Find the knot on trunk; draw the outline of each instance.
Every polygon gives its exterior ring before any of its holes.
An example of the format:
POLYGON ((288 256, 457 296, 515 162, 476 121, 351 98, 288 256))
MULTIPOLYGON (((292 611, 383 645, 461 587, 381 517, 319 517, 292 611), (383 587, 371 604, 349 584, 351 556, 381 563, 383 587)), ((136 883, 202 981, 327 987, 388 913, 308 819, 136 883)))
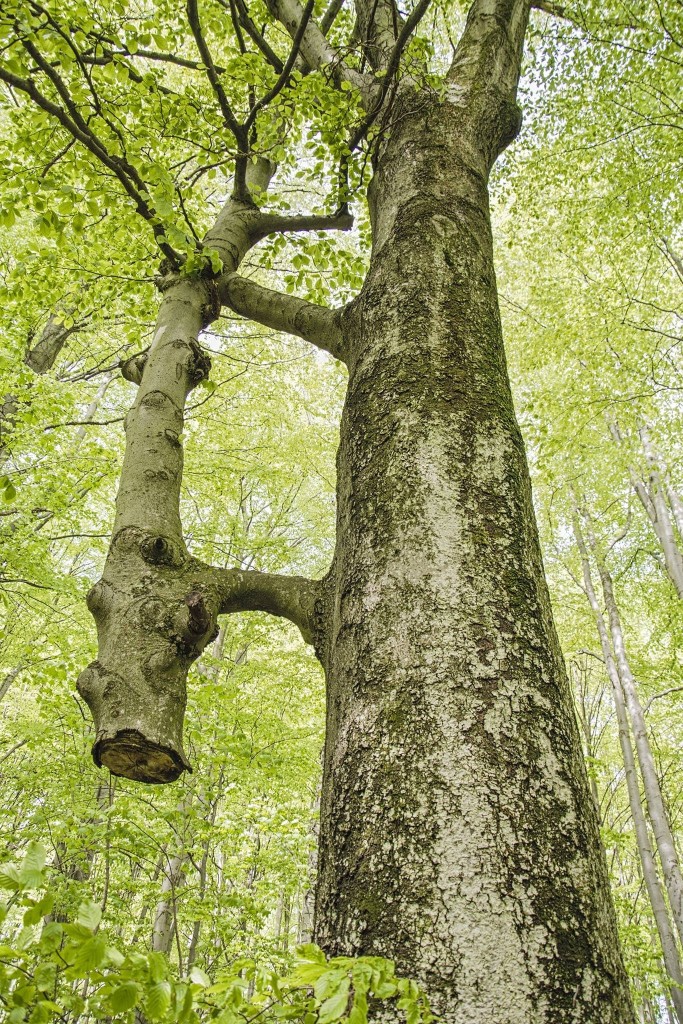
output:
POLYGON ((179 546, 172 540, 163 536, 147 536, 140 543, 140 552, 143 558, 148 564, 175 567, 181 567, 185 560, 184 555, 179 546))
POLYGON ((93 617, 97 619, 106 613, 111 600, 111 587, 105 580, 101 579, 91 588, 86 596, 86 604, 93 617))
POLYGON ((173 637, 178 654, 193 661, 197 658, 207 643, 211 642, 218 634, 215 618, 207 606, 203 595, 197 591, 193 591, 184 598, 183 603, 175 622, 176 631, 173 637))
POLYGON ((497 130, 493 143, 492 164, 501 153, 515 140, 521 128, 523 117, 522 110, 514 100, 505 99, 501 103, 498 114, 497 130))
POLYGON ((190 345, 191 355, 189 356, 188 367, 188 373, 190 385, 190 390, 200 384, 203 380, 208 378, 211 368, 211 361, 198 342, 191 340, 190 345))
POLYGON ((188 609, 188 629, 192 636, 197 637, 201 637, 206 633, 211 623, 211 615, 204 602, 204 599, 201 593, 193 592, 188 595, 185 599, 185 603, 188 609))
POLYGON ((148 356, 148 349, 144 349, 143 351, 132 356, 126 360, 121 362, 120 367, 122 376, 127 380, 139 386, 141 383, 148 356))
POLYGON ((214 280, 207 280, 206 283, 208 295, 208 302, 202 306, 202 329, 206 328, 217 319, 221 311, 221 301, 217 285, 214 280))

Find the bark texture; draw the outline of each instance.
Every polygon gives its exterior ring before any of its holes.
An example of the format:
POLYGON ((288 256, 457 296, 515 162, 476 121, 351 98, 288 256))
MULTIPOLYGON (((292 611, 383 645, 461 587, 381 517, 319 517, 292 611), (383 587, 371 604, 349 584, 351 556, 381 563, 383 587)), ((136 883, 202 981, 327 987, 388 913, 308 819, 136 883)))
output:
POLYGON ((329 686, 315 936, 330 953, 387 955, 426 986, 438 1014, 453 1024, 624 1024, 634 1018, 617 943, 606 869, 562 659, 554 631, 535 527, 527 465, 509 389, 497 301, 487 190, 489 167, 520 126, 515 94, 527 8, 523 2, 475 2, 448 81, 445 101, 409 86, 400 91, 370 189, 373 242, 372 264, 360 297, 343 319, 350 377, 339 450, 337 552, 326 590, 327 645, 321 653, 329 686))
MULTIPOLYGON (((170 278, 152 346, 125 374, 140 387, 126 424, 127 443, 112 544, 102 580, 88 597, 99 632, 99 659, 82 674, 78 686, 95 714, 95 758, 116 773, 147 781, 170 781, 187 766, 181 739, 187 668, 214 634, 218 614, 258 608, 289 617, 314 646, 328 677, 328 710, 314 935, 329 953, 386 955, 424 985, 446 1024, 631 1024, 634 1017, 618 945, 603 852, 542 568, 525 454, 511 399, 498 309, 488 199, 489 169, 521 125, 515 98, 530 0, 475 0, 442 92, 420 81, 417 71, 392 79, 421 5, 403 22, 390 0, 357 0, 357 30, 369 64, 383 76, 350 70, 312 21, 303 33, 299 0, 269 0, 269 9, 299 42, 307 65, 357 89, 365 108, 365 131, 378 122, 369 195, 373 243, 370 269, 359 298, 343 311, 324 310, 239 279, 236 270, 250 246, 270 232, 320 227, 319 218, 267 218, 237 192, 206 239, 224 260, 220 280, 170 278), (196 339, 222 303, 264 324, 302 336, 348 362, 349 380, 338 458, 337 548, 331 571, 322 582, 216 569, 196 562, 185 549, 179 517, 183 408, 189 390, 208 369, 196 339)), ((343 230, 343 214, 325 225, 343 230)))
MULTIPOLYGON (((191 770, 181 745, 188 669, 209 641, 216 637, 218 614, 246 610, 264 610, 291 618, 311 641, 317 588, 311 581, 214 568, 190 556, 184 543, 179 508, 183 461, 182 436, 186 396, 210 371, 210 362, 197 340, 202 330, 219 314, 221 299, 247 251, 268 232, 284 228, 261 215, 253 203, 229 200, 205 241, 221 255, 224 271, 220 280, 172 275, 163 284, 163 297, 152 343, 144 358, 136 358, 124 367, 125 377, 138 385, 137 397, 125 420, 126 444, 112 539, 102 579, 89 592, 87 601, 98 628, 98 658, 81 673, 77 687, 90 708, 96 725, 93 759, 114 774, 149 783, 174 781, 185 770, 191 770)), ((252 164, 247 182, 264 191, 273 171, 267 160, 252 164)), ((289 311, 280 304, 277 310, 288 319, 289 311)), ((301 318, 301 301, 293 299, 301 318)))

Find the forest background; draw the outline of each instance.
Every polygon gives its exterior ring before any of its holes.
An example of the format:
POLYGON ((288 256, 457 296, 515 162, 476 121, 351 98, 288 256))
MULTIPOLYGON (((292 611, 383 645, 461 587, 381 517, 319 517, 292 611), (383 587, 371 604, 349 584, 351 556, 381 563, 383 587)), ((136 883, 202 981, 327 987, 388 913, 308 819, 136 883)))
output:
MULTIPOLYGON (((33 905, 59 923, 81 916, 81 943, 96 937, 100 909, 113 942, 163 955, 165 966, 147 959, 119 982, 119 1013, 130 1013, 145 978, 158 989, 148 1017, 162 1019, 172 1003, 168 977, 192 977, 195 993, 225 970, 259 985, 246 961, 277 973, 289 970, 295 945, 308 941, 325 697, 319 666, 291 625, 257 614, 232 616, 192 670, 185 744, 195 772, 171 787, 144 788, 97 771, 90 758, 92 722, 74 688, 78 673, 94 656, 95 633, 83 599, 104 563, 123 448, 122 422, 133 392, 118 367, 153 330, 156 288, 146 273, 150 240, 123 210, 83 206, 70 184, 51 205, 40 191, 51 158, 30 150, 42 124, 7 88, 2 93, 0 188, 0 367, 3 377, 0 504, 0 861, 12 905, 0 942, 17 943, 17 908, 33 905), (29 852, 24 878, 6 867, 29 852), (63 343, 52 362, 49 347, 58 335, 63 343), (36 903, 46 884, 53 904, 36 903)), ((652 791, 659 791, 675 843, 683 830, 683 452, 681 445, 683 238, 681 210, 683 21, 681 4, 609 2, 534 12, 521 89, 525 120, 521 136, 497 165, 492 192, 497 269, 515 400, 529 454, 548 580, 572 683, 594 798, 598 805, 628 972, 642 1021, 675 1021, 672 956, 662 952, 662 922, 643 874, 649 846, 667 919, 682 908, 667 908, 652 791), (627 731, 619 717, 619 692, 626 700, 627 731)), ((334 458, 344 382, 342 365, 298 341, 224 314, 207 335, 214 372, 193 394, 186 429, 182 512, 189 546, 212 564, 320 576, 330 562, 334 524, 334 458)), ((365 270, 363 212, 356 209, 358 228, 341 238, 281 236, 259 257, 274 282, 307 298, 344 303, 354 296, 365 270)), ((92 952, 63 979, 78 1015, 100 953, 92 952)), ((173 49, 152 17, 129 24, 135 46, 173 49)), ((11 1020, 52 1018, 46 983, 11 1020)), ((445 38, 445 12, 436 7, 419 28, 424 47, 445 38)), ((24 928, 24 966, 50 960, 24 928)), ((226 188, 219 165, 200 177, 207 194, 226 188)), ((295 210, 300 190, 293 164, 282 192, 295 210)), ((322 156, 311 145, 299 158, 322 175, 322 156)))

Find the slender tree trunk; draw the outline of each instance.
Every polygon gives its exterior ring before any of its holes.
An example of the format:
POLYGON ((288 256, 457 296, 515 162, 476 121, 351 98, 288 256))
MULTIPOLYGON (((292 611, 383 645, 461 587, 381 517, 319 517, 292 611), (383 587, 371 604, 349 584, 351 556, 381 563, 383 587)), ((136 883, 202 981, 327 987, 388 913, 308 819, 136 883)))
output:
POLYGON ((187 855, 184 849, 180 849, 170 857, 166 857, 166 866, 162 869, 163 873, 161 889, 161 895, 156 907, 152 933, 152 949, 157 952, 170 953, 175 934, 176 920, 176 903, 177 893, 183 882, 185 865, 187 860, 187 855))
POLYGON ((683 976, 675 933, 671 926, 668 910, 652 850, 646 819, 641 800, 635 759, 621 679, 616 665, 608 632, 593 584, 588 552, 576 514, 573 525, 575 539, 580 553, 585 592, 595 620, 606 669, 612 687, 629 802, 643 875, 662 949, 664 964, 671 986, 670 990, 676 1012, 678 1024, 683 1024, 683 976))
POLYGON ((497 4, 475 0, 442 98, 400 89, 391 114, 391 131, 377 158, 369 194, 373 239, 371 266, 360 296, 342 320, 350 373, 338 458, 337 550, 325 598, 330 624, 322 657, 327 675, 328 705, 315 928, 316 940, 332 954, 386 954, 426 986, 442 1019, 455 1024, 631 1022, 633 1012, 617 945, 606 867, 568 686, 544 579, 524 449, 512 405, 498 309, 487 191, 488 169, 520 125, 515 92, 527 6, 517 0, 497 4))
MULTIPOLYGON (((70 335, 81 328, 82 324, 72 324, 68 327, 59 314, 51 314, 36 344, 32 346, 29 340, 23 361, 38 375, 43 375, 52 368, 70 335)), ((0 468, 4 465, 10 453, 8 446, 9 436, 15 424, 19 411, 19 401, 15 395, 7 394, 3 398, 0 407, 0 468)), ((66 314, 67 320, 72 311, 66 314)))
POLYGON ((12 684, 19 675, 25 666, 20 665, 8 671, 0 684, 0 701, 2 701, 8 692, 12 684))
MULTIPOLYGON (((683 599, 683 557, 677 543, 672 520, 654 450, 651 444, 647 430, 644 426, 639 432, 645 454, 650 466, 649 485, 643 480, 634 466, 629 466, 629 473, 632 485, 650 521, 664 559, 664 567, 679 598, 683 599)), ((622 438, 616 423, 608 422, 609 428, 616 443, 623 444, 622 438)))
POLYGON ((645 424, 638 430, 645 455, 652 472, 656 475, 656 481, 663 494, 668 500, 679 536, 683 542, 683 502, 670 481, 668 470, 662 457, 655 447, 650 435, 649 427, 645 424))
POLYGON ((647 730, 645 718, 627 655, 622 627, 614 592, 612 578, 603 556, 599 549, 590 524, 587 519, 587 535, 600 577, 616 663, 633 731, 649 816, 652 824, 674 922, 679 936, 683 942, 683 879, 673 836, 664 803, 647 730))
MULTIPOLYGON (((165 851, 162 872, 161 895, 156 907, 152 931, 151 945, 154 951, 169 954, 174 940, 177 934, 177 894, 185 880, 185 867, 188 861, 187 838, 189 824, 187 817, 193 804, 192 793, 187 791, 178 808, 181 827, 173 852, 165 851)), ((179 966, 182 974, 182 953, 178 942, 179 966)))
MULTIPOLYGON (((589 675, 587 667, 582 670, 574 665, 574 673, 570 670, 570 680, 575 697, 575 706, 577 710, 578 723, 584 740, 585 756, 590 759, 595 759, 597 751, 597 746, 593 732, 590 713, 586 705, 587 695, 587 686, 586 679, 589 675)), ((599 819, 600 817, 600 801, 596 779, 593 774, 589 772, 589 785, 599 819)))
POLYGON ((100 385, 95 395, 89 404, 83 416, 83 423, 78 429, 75 436, 75 447, 78 447, 85 437, 86 431, 86 423, 90 422, 94 417, 97 410, 114 378, 111 376, 104 379, 100 385))
POLYGON ((639 431, 640 437, 649 468, 649 496, 655 511, 655 520, 653 524, 661 546, 667 571, 679 597, 683 600, 683 556, 677 544, 671 512, 667 499, 667 492, 663 481, 661 464, 646 426, 642 426, 639 431))

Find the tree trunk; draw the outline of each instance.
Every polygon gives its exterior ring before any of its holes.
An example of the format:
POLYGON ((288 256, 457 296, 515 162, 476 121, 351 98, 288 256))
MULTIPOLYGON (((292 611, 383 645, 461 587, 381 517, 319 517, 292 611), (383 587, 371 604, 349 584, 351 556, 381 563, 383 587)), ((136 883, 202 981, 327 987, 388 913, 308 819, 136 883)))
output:
POLYGON ((4 699, 12 684, 22 671, 25 666, 20 665, 7 672, 0 683, 0 701, 4 699))
POLYGON ((683 879, 674 840, 663 799, 646 725, 645 716, 638 696, 637 687, 628 660, 620 618, 614 594, 612 578, 605 561, 599 549, 589 521, 587 521, 587 534, 600 576, 616 664, 633 730, 648 812, 652 825, 673 918, 679 937, 683 942, 683 879))
POLYGON ((647 428, 642 426, 639 433, 649 468, 649 484, 648 491, 651 504, 654 509, 654 519, 651 515, 653 526, 661 546, 667 572, 675 588, 679 598, 683 599, 683 557, 677 543, 671 514, 657 454, 651 441, 647 428))
MULTIPOLYGON (((370 271, 358 299, 341 311, 325 310, 237 277, 236 270, 251 245, 274 230, 348 226, 348 218, 285 218, 260 212, 238 186, 205 241, 223 260, 221 277, 170 275, 148 358, 127 374, 141 386, 126 422, 126 448, 112 542, 103 578, 88 596, 98 626, 99 658, 80 676, 79 687, 96 720, 95 758, 114 772, 144 781, 170 781, 188 766, 181 740, 187 669, 213 635, 218 614, 258 609, 289 617, 315 646, 328 678, 328 705, 315 933, 328 952, 380 954, 396 959, 400 971, 423 982, 445 1024, 632 1024, 633 1011, 619 949, 604 857, 542 568, 524 449, 512 406, 497 301, 487 189, 489 170, 521 125, 516 93, 530 0, 475 0, 442 92, 405 73, 389 88, 400 55, 387 3, 357 2, 359 29, 374 75, 347 68, 314 25, 308 32, 298 0, 269 0, 268 8, 299 41, 306 63, 359 90, 368 128, 379 118, 369 196, 373 241, 370 271), (337 547, 331 571, 319 582, 207 567, 187 554, 179 518, 183 409, 189 390, 208 370, 196 336, 216 316, 221 303, 263 324, 298 335, 348 362, 349 378, 338 459, 337 547)), ((404 45, 419 4, 399 30, 404 45)))
POLYGON ((670 992, 675 1008, 678 1024, 683 1024, 683 976, 675 934, 671 926, 668 910, 660 882, 652 849, 645 815, 641 802, 638 777, 621 680, 614 658, 607 629, 592 581, 588 552, 576 515, 573 522, 574 534, 581 558, 585 592, 596 624, 608 676, 612 685, 620 745, 624 764, 629 803, 644 880, 661 944, 665 969, 671 984, 670 992))
POLYGON ((488 169, 520 125, 514 98, 526 9, 518 0, 494 5, 476 0, 448 77, 445 100, 404 88, 391 111, 391 133, 379 155, 369 193, 373 236, 372 264, 361 294, 342 321, 350 375, 338 459, 337 550, 327 586, 328 641, 321 654, 327 676, 328 706, 315 929, 316 939, 330 954, 386 954, 425 985, 442 1020, 459 1024, 623 1023, 634 1018, 617 944, 607 873, 562 657, 554 630, 535 525, 527 465, 509 388, 497 299, 487 189, 488 169))
MULTIPOLYGON (((651 442, 647 430, 643 427, 639 432, 644 451, 650 466, 649 485, 640 476, 634 465, 629 465, 629 473, 632 485, 649 519, 663 555, 665 569, 679 598, 683 599, 683 558, 677 543, 670 512, 666 499, 666 493, 651 442)), ((622 438, 617 424, 608 421, 610 432, 616 443, 622 444, 622 438)))
POLYGON ((160 898, 156 907, 152 933, 152 950, 169 954, 175 933, 176 911, 176 897, 177 891, 182 885, 187 855, 183 847, 170 857, 166 856, 166 865, 163 869, 163 875, 160 898))

